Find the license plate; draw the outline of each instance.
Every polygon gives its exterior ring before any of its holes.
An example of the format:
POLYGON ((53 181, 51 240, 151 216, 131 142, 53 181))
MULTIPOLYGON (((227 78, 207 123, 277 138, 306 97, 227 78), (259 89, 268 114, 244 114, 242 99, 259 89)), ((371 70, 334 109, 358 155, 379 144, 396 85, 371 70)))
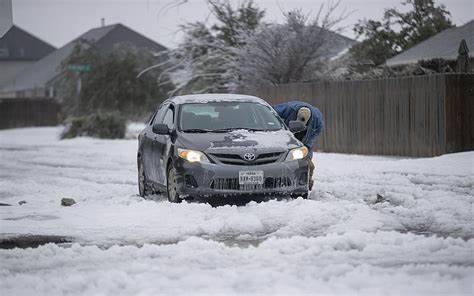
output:
POLYGON ((263 171, 239 171, 239 185, 256 184, 263 184, 264 182, 264 176, 263 171))

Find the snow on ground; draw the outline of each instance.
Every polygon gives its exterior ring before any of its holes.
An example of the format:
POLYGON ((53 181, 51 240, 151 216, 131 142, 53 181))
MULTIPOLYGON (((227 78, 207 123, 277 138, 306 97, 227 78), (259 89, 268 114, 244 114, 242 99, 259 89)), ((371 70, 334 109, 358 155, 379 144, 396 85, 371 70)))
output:
POLYGON ((127 126, 125 134, 125 138, 128 139, 137 139, 140 132, 144 129, 145 125, 144 123, 138 122, 131 122, 127 124, 127 126))
POLYGON ((206 204, 193 203, 171 204, 157 195, 154 200, 143 200, 137 196, 136 173, 136 140, 103 140, 84 138, 58 141, 59 127, 0 130, 0 203, 9 203, 11 207, 0 207, 0 236, 6 238, 29 234, 67 236, 75 243, 60 245, 50 244, 32 249, 0 250, 0 292, 5 295, 58 294, 117 294, 235 293, 292 294, 296 293, 341 294, 427 294, 472 295, 474 275, 473 197, 474 193, 474 152, 452 154, 439 157, 419 159, 315 153, 316 184, 309 201, 301 199, 251 203, 243 207, 227 206, 214 208, 206 204), (60 207, 62 197, 73 197, 78 203, 71 207, 60 207), (28 203, 20 206, 18 202, 23 200, 28 203), (376 202, 378 193, 383 197, 376 202))

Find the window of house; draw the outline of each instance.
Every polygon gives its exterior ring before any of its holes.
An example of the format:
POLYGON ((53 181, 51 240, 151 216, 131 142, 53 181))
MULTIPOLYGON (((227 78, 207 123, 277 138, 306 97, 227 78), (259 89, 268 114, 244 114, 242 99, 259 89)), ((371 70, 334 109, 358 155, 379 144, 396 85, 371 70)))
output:
POLYGON ((8 48, 0 48, 0 57, 7 57, 9 56, 9 52, 8 48))

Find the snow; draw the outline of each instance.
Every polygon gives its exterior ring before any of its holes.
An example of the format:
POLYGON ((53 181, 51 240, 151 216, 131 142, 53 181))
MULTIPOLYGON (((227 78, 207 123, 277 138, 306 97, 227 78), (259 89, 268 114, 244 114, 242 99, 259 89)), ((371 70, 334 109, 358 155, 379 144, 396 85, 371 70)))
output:
POLYGON ((61 245, 48 244, 34 249, 0 250, 0 289, 2 295, 121 294, 238 294, 325 294, 402 295, 425 294, 472 295, 474 275, 473 237, 474 151, 423 159, 318 153, 314 157, 316 168, 315 187, 308 200, 301 199, 251 203, 245 206, 226 206, 214 208, 206 204, 194 203, 170 204, 162 196, 154 196, 154 200, 144 200, 137 196, 136 173, 136 140, 103 140, 88 138, 58 140, 60 127, 0 130, 0 202, 13 205, 0 208, 0 236, 4 238, 30 234, 67 236, 73 239, 73 243, 61 245), (73 197, 78 203, 71 207, 60 207, 62 197, 73 197), (20 200, 28 201, 23 205, 17 205, 20 200), (384 198, 376 202, 378 193, 384 198))
POLYGON ((265 101, 257 97, 253 96, 238 94, 224 94, 212 93, 210 94, 205 94, 187 95, 177 96, 172 98, 172 101, 178 104, 191 103, 201 103, 216 102, 229 101, 227 102, 234 101, 239 101, 252 102, 259 103, 264 105, 269 106, 265 101))
POLYGON ((138 136, 141 131, 145 128, 146 124, 141 122, 131 122, 127 124, 127 126, 125 134, 125 138, 128 139, 138 139, 138 136))
POLYGON ((333 56, 328 59, 331 61, 333 61, 338 59, 342 57, 348 53, 349 53, 351 47, 348 47, 344 48, 337 53, 333 56))
POLYGON ((283 149, 299 147, 300 144, 292 136, 291 132, 287 130, 267 131, 252 131, 245 129, 236 129, 238 130, 233 130, 228 133, 229 137, 226 133, 226 141, 224 145, 222 141, 211 141, 211 149, 218 150, 222 148, 234 148, 239 146, 243 147, 258 148, 270 148, 274 149, 276 148, 283 149))
POLYGON ((394 233, 373 233, 353 232, 342 235, 333 234, 314 238, 297 236, 286 239, 268 239, 257 247, 239 248, 200 238, 191 238, 174 245, 114 246, 105 250, 94 246, 82 247, 76 244, 69 248, 63 248, 53 245, 27 250, 2 251, 2 266, 11 272, 2 272, 1 289, 9 294, 26 295, 34 291, 40 294, 128 294, 132 295, 175 294, 182 292, 232 294, 238 293, 289 294, 305 292, 322 294, 343 293, 352 293, 356 290, 364 294, 373 294, 404 295, 418 293, 457 294, 471 291, 472 268, 464 265, 465 260, 470 254, 468 248, 473 246, 458 239, 440 239, 394 233), (19 266, 19 262, 30 263, 19 266))

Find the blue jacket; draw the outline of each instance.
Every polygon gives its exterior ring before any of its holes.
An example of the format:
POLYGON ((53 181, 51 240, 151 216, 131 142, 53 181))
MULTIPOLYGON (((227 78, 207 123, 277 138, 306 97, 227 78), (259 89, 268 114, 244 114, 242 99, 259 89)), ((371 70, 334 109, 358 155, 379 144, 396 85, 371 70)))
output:
POLYGON ((307 103, 300 101, 294 101, 278 104, 273 107, 278 114, 284 121, 287 127, 290 121, 296 120, 298 110, 302 107, 308 107, 311 111, 311 117, 308 123, 308 127, 305 135, 302 142, 309 150, 308 156, 311 158, 313 154, 313 151, 316 140, 323 130, 324 128, 324 124, 322 115, 319 109, 307 103))

